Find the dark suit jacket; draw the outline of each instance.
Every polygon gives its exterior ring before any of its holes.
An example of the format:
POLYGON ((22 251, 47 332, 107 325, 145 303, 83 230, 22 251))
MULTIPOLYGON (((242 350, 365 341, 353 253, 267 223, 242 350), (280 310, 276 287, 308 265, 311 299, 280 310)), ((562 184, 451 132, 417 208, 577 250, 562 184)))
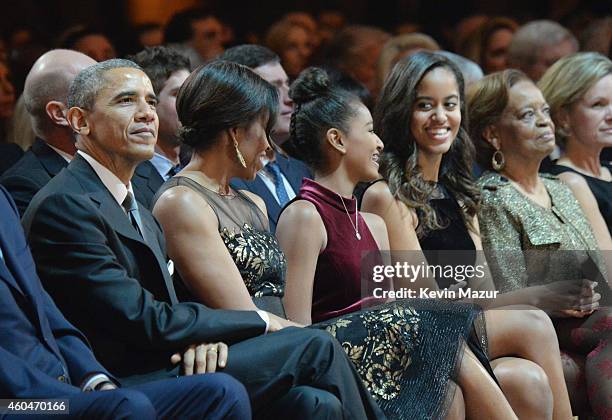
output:
MULTIPOLYGON (((282 209, 259 175, 252 181, 247 181, 236 178, 232 179, 231 186, 235 189, 242 190, 246 190, 256 194, 264 200, 268 214, 270 231, 274 233, 276 229, 277 222, 282 209)), ((312 173, 302 161, 281 155, 280 153, 276 153, 276 159, 282 172, 289 182, 297 195, 301 186, 303 177, 312 178, 312 173)))
POLYGON ((63 158, 52 149, 40 138, 36 138, 32 146, 16 164, 4 173, 0 179, 0 183, 8 190, 16 204, 21 215, 23 215, 33 196, 68 164, 63 158))
POLYGON ((164 241, 161 229, 148 210, 140 208, 146 244, 132 225, 121 207, 114 199, 85 159, 78 154, 71 164, 46 185, 33 199, 22 220, 35 257, 39 274, 46 288, 69 320, 82 330, 90 340, 98 359, 113 373, 122 378, 130 377, 128 382, 157 379, 176 375, 169 362, 170 355, 193 343, 222 341, 230 344, 260 335, 265 329, 265 323, 256 312, 213 310, 196 303, 176 303, 175 290, 166 266, 164 241))
POLYGON ((0 143, 0 175, 10 168, 24 155, 24 151, 22 150, 20 146, 14 143, 0 143))
POLYGON ((84 336, 67 321, 42 287, 35 268, 33 259, 24 237, 17 210, 6 190, 0 187, 0 246, 2 250, 4 261, 0 260, 0 395, 4 398, 50 398, 64 396, 80 392, 79 387, 87 376, 97 372, 109 374, 96 360, 84 336))
POLYGON ((135 196, 138 202, 144 205, 147 209, 152 210, 153 198, 161 186, 164 182, 164 180, 150 161, 144 161, 138 165, 133 176, 131 181, 133 186, 135 196))

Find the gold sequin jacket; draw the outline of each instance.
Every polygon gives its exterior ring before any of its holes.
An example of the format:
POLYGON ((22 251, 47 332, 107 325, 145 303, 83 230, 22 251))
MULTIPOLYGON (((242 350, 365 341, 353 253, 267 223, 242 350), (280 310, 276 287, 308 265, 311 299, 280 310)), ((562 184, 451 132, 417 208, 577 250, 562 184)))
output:
POLYGON ((478 216, 483 246, 497 289, 504 292, 538 284, 548 283, 552 281, 585 278, 596 280, 598 275, 606 276, 606 270, 590 225, 581 208, 570 189, 554 176, 545 174, 540 174, 551 200, 551 208, 547 209, 535 203, 513 187, 508 179, 495 172, 485 172, 478 182, 482 192, 482 201, 478 216))

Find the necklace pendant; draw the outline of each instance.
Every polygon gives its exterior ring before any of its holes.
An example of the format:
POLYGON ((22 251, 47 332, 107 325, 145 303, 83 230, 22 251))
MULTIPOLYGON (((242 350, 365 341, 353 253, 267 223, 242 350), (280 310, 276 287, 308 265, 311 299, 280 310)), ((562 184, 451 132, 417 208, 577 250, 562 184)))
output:
POLYGON ((361 240, 361 236, 359 232, 356 232, 355 234, 357 239, 360 240, 361 240))

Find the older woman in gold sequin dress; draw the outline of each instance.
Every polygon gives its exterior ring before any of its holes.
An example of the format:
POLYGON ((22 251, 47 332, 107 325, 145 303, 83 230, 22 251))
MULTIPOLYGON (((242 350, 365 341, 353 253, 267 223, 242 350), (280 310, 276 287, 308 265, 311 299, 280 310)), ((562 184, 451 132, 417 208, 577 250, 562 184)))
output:
MULTIPOLYGON (((592 409, 603 418, 609 418, 612 413, 612 385, 610 333, 610 308, 600 306, 600 297, 610 295, 608 269, 600 249, 611 249, 609 234, 599 244, 586 218, 572 192, 554 176, 538 174, 540 163, 552 150, 555 144, 554 127, 547 104, 538 88, 521 71, 507 70, 486 77, 473 86, 468 96, 471 136, 476 145, 480 165, 488 169, 479 180, 482 196, 479 218, 483 245, 497 288, 504 292, 523 291, 524 301, 546 310, 553 317, 562 349, 586 356, 585 373, 592 409)), ((571 359, 566 358, 564 369, 576 412, 577 408, 576 392, 578 387, 570 375, 571 359)))

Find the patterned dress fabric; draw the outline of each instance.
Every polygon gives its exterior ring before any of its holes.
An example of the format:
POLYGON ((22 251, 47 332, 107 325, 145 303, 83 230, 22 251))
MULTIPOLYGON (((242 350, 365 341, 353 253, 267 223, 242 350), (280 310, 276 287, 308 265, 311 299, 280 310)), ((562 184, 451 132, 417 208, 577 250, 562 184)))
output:
MULTIPOLYGON (((356 368, 364 382, 387 416, 392 419, 436 419, 443 418, 453 397, 455 388, 449 381, 456 373, 459 367, 463 344, 472 332, 474 323, 484 323, 481 312, 474 306, 427 300, 397 301, 360 309, 361 305, 358 298, 356 302, 340 300, 340 304, 350 307, 350 311, 340 310, 342 316, 328 317, 309 327, 327 330, 339 341, 356 368)), ((174 186, 186 186, 200 193, 213 209, 219 221, 219 232, 257 306, 284 317, 281 300, 285 284, 286 260, 276 240, 268 231, 267 218, 250 198, 240 191, 231 196, 222 196, 185 177, 173 177, 165 183, 157 195, 174 186)), ((360 295, 359 280, 344 278, 353 276, 360 271, 359 259, 351 258, 343 263, 339 260, 333 264, 339 268, 343 267, 345 274, 330 273, 328 278, 317 277, 316 281, 333 281, 339 287, 352 289, 344 292, 352 297, 360 295)), ((361 247, 370 251, 378 249, 361 216, 358 221, 363 240, 358 241, 352 229, 351 236, 332 238, 328 232, 328 251, 340 243, 349 250, 361 247)), ((346 200, 348 211, 355 217, 355 203, 346 200)), ((184 288, 180 300, 195 300, 184 288)), ((350 226, 343 209, 343 217, 339 221, 350 226)), ((319 186, 312 181, 305 180, 303 185, 319 186)))

